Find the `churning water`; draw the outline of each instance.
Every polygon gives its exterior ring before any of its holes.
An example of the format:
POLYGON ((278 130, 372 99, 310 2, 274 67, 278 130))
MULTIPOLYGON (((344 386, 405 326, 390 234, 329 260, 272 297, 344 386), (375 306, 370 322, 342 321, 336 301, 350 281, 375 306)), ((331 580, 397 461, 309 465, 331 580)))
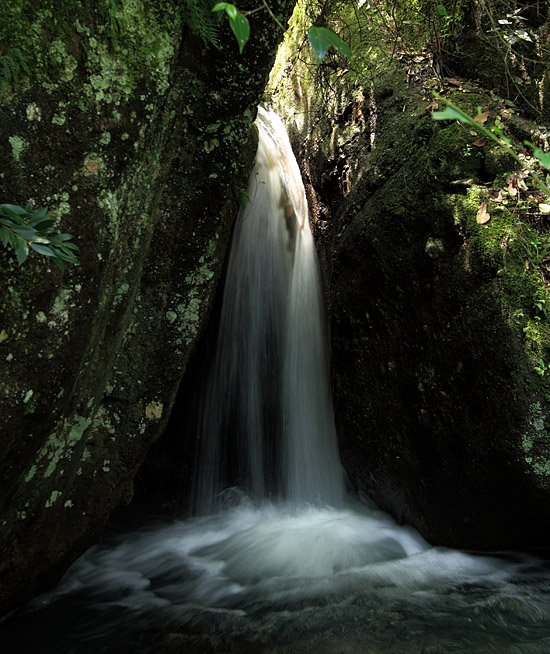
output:
POLYGON ((6 621, 0 629, 1 651, 75 653, 123 652, 381 654, 550 654, 550 569, 547 563, 526 555, 483 556, 429 546, 414 530, 396 525, 385 513, 345 498, 333 424, 318 265, 307 218, 306 196, 281 121, 269 111, 259 110, 260 145, 248 192, 251 200, 238 218, 228 270, 214 367, 205 391, 196 492, 197 516, 153 525, 141 530, 112 537, 87 552, 71 567, 58 587, 6 621))

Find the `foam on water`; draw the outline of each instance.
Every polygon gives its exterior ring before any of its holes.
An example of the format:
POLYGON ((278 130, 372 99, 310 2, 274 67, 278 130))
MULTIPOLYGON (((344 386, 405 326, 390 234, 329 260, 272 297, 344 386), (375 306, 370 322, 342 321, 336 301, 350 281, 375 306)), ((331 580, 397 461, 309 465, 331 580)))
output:
POLYGON ((112 538, 91 549, 72 566, 59 586, 26 610, 32 617, 33 633, 24 634, 44 652, 119 652, 130 643, 138 643, 140 652, 177 651, 240 652, 244 642, 254 652, 271 652, 271 642, 293 643, 291 651, 307 653, 321 633, 325 644, 314 647, 321 652, 334 652, 333 629, 343 629, 351 652, 418 653, 420 645, 446 646, 440 651, 475 654, 530 651, 510 648, 550 638, 550 587, 548 571, 535 559, 475 555, 448 549, 431 547, 412 529, 396 525, 390 517, 379 511, 352 504, 342 510, 327 506, 259 505, 245 497, 238 505, 216 514, 170 522, 112 538), (394 650, 390 646, 408 630, 417 635, 394 650), (181 649, 170 650, 166 644, 176 635, 185 642, 181 649), (235 645, 234 651, 227 644, 228 637, 235 645))

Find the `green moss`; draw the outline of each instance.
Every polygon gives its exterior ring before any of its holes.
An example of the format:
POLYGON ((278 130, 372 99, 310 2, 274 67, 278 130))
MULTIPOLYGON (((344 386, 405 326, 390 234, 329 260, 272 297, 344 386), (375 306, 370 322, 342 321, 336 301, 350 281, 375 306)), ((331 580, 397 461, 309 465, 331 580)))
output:
POLYGON ((464 264, 482 273, 495 274, 495 288, 509 323, 516 331, 533 366, 540 367, 540 360, 546 362, 550 360, 550 300, 546 283, 541 273, 541 266, 545 255, 549 250, 548 237, 529 224, 523 210, 492 201, 485 186, 472 185, 465 196, 454 196, 455 220, 468 239, 468 252, 464 264), (478 212, 484 202, 491 219, 482 225, 477 220, 478 212))
POLYGON ((25 481, 28 482, 32 480, 40 469, 42 470, 44 479, 50 478, 55 472, 60 461, 64 458, 71 459, 75 446, 79 443, 88 427, 91 423, 91 419, 76 415, 69 424, 64 423, 59 430, 51 434, 44 445, 38 453, 35 461, 28 471, 25 476, 25 481))
POLYGON ((27 142, 22 137, 18 136, 12 136, 8 139, 11 146, 14 159, 18 162, 20 161, 21 155, 25 150, 28 146, 27 142))
POLYGON ((60 126, 64 125, 66 121, 66 116, 62 114, 54 114, 53 118, 52 119, 52 123, 57 125, 60 126))
MULTIPOLYGON (((44 0, 37 9, 35 0, 19 0, 13 3, 2 3, 0 10, 0 23, 5 31, 10 33, 10 43, 28 62, 28 74, 35 76, 46 90, 52 91, 61 85, 71 84, 81 68, 88 81, 78 85, 77 92, 96 102, 117 103, 127 99, 143 79, 148 78, 157 95, 165 93, 169 86, 170 65, 177 49, 181 18, 171 1, 154 2, 150 0, 119 0, 115 3, 93 2, 89 0, 44 0)), ((24 89, 21 82, 3 93, 8 96, 24 89)))
POLYGON ((45 506, 47 508, 51 508, 56 501, 58 500, 61 495, 61 491, 55 490, 51 492, 51 494, 49 499, 46 501, 45 506))

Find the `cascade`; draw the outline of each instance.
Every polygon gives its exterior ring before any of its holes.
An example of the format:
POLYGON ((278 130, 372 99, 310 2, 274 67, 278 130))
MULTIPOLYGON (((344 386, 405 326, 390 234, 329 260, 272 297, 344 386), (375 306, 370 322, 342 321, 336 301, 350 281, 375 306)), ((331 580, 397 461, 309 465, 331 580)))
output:
POLYGON ((282 121, 274 112, 260 107, 258 115, 259 145, 248 188, 249 202, 240 213, 234 233, 226 279, 214 367, 206 390, 200 431, 201 443, 197 481, 197 504, 200 514, 213 508, 221 496, 220 490, 238 481, 254 499, 277 498, 299 504, 314 503, 342 504, 344 495, 332 411, 319 267, 308 219, 308 208, 302 180, 282 121))
POLYGON ((282 123, 271 111, 259 109, 260 144, 248 191, 251 200, 238 217, 227 274, 215 360, 205 392, 200 426, 201 450, 197 469, 196 516, 159 521, 134 532, 112 535, 77 559, 58 586, 0 624, 1 651, 94 654, 101 652, 177 653, 286 652, 417 654, 421 651, 518 654, 550 652, 550 565, 525 554, 480 556, 428 545, 415 530, 398 525, 383 512, 344 496, 332 414, 318 265, 307 219, 305 195, 282 123))

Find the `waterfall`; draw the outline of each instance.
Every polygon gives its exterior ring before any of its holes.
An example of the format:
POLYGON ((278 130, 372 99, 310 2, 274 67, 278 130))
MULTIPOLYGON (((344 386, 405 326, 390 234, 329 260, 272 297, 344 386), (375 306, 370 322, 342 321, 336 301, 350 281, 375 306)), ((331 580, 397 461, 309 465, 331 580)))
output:
POLYGON ((200 433, 201 440, 197 476, 197 506, 200 513, 212 510, 223 499, 223 489, 238 486, 256 501, 267 499, 283 499, 295 504, 305 503, 341 505, 344 494, 331 403, 326 336, 319 267, 308 219, 308 207, 302 180, 283 123, 273 111, 260 108, 258 116, 259 145, 247 192, 250 200, 238 216, 232 243, 225 285, 215 360, 205 394, 200 433))
POLYGON ((204 398, 197 500, 200 516, 156 520, 131 532, 116 530, 74 563, 58 587, 0 623, 2 651, 95 654, 99 652, 210 652, 214 654, 237 652, 398 652, 539 653, 550 651, 550 563, 527 555, 486 557, 428 545, 413 529, 398 525, 385 513, 344 497, 331 408, 319 271, 309 226, 304 191, 281 121, 271 111, 259 110, 260 145, 248 192, 251 200, 238 217, 232 245, 214 362, 204 398))

